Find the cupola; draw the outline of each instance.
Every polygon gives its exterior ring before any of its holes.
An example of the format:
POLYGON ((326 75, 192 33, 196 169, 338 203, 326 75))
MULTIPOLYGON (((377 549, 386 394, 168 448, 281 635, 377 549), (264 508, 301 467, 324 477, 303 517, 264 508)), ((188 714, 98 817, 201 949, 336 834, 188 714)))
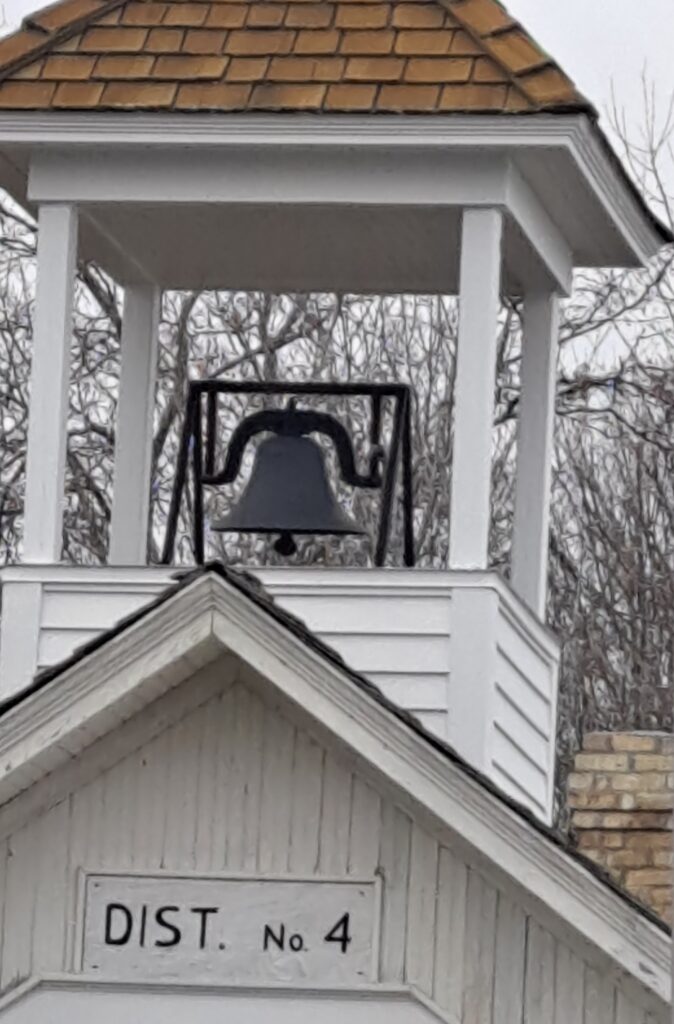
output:
POLYGON ((0 695, 11 698, 39 672, 170 587, 175 566, 146 564, 159 305, 162 290, 215 288, 269 291, 458 295, 460 319, 453 416, 449 564, 440 571, 382 564, 361 569, 313 567, 294 563, 258 573, 269 591, 343 657, 507 793, 546 821, 551 820, 559 643, 545 625, 547 550, 559 302, 571 292, 574 267, 639 267, 670 238, 648 210, 603 135, 593 109, 563 72, 496 0, 247 2, 217 0, 63 0, 25 20, 22 30, 0 42, 0 183, 38 222, 37 288, 22 559, 2 572, 0 695), (77 260, 95 261, 125 290, 112 514, 107 565, 75 565, 62 562, 63 498, 74 283, 77 260), (503 295, 523 304, 522 396, 518 416, 516 497, 510 582, 489 568, 490 483, 499 315, 503 295))

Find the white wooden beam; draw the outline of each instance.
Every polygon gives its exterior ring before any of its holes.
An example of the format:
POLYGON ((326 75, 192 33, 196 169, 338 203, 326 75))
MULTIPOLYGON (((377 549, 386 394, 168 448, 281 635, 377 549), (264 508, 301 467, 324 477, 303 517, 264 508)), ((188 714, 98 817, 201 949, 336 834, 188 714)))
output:
POLYGON ((573 254, 567 241, 528 182, 516 167, 511 164, 507 179, 507 208, 534 251, 552 286, 564 295, 570 294, 573 286, 573 254))
POLYGON ((388 151, 336 148, 327 155, 314 147, 257 148, 253 154, 238 148, 200 150, 197 161, 190 150, 170 153, 146 148, 134 152, 103 147, 87 150, 85 160, 81 151, 53 150, 36 152, 31 161, 28 194, 35 201, 63 201, 74 198, 81 203, 246 203, 353 204, 407 206, 502 206, 506 200, 508 161, 500 154, 465 154, 447 150, 404 149, 396 152, 395 162, 388 151))
POLYGON ((109 561, 110 565, 146 565, 150 498, 154 401, 155 397, 160 290, 153 286, 136 285, 125 290, 121 348, 120 392, 117 414, 112 516, 110 538, 109 561))
POLYGON ((460 318, 455 387, 450 524, 449 559, 450 569, 485 569, 488 563, 492 440, 495 397, 495 379, 502 254, 503 213, 496 209, 467 209, 463 215, 460 296, 460 318))
POLYGON ((544 618, 546 605, 551 477, 559 321, 559 298, 554 292, 526 295, 524 305, 522 357, 522 389, 518 424, 516 489, 513 531, 512 582, 514 589, 540 618, 544 618))
POLYGON ((76 206, 69 204, 41 205, 38 218, 37 291, 33 346, 28 443, 23 560, 29 562, 55 563, 61 556, 70 356, 72 336, 72 311, 76 261, 78 216, 76 206))

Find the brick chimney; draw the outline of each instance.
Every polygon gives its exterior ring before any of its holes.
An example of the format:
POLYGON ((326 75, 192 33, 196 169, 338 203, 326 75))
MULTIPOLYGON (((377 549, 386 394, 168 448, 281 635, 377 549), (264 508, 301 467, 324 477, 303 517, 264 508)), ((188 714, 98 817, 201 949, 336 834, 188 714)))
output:
POLYGON ((585 736, 582 749, 575 757, 574 770, 569 779, 569 805, 573 812, 571 822, 579 850, 609 872, 616 882, 670 923, 672 919, 672 809, 674 802, 674 737, 666 733, 590 733, 585 736))

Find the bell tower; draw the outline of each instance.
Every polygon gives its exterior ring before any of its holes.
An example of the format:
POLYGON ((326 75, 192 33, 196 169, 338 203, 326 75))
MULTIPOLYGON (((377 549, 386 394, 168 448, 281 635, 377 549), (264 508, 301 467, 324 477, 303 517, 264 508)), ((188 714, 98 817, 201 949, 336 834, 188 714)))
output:
MULTIPOLYGON (((367 570, 290 565, 258 572, 271 595, 435 734, 541 819, 551 821, 559 643, 544 625, 559 303, 572 289, 574 267, 639 267, 671 239, 637 194, 598 125, 596 111, 497 0, 443 0, 425 5, 384 4, 375 29, 358 30, 345 24, 337 2, 279 7, 273 25, 254 21, 253 4, 91 0, 85 5, 57 3, 0 44, 0 185, 36 217, 39 234, 23 544, 21 563, 1 570, 0 696, 10 700, 36 676, 174 584, 170 543, 165 565, 146 564, 159 302, 162 290, 215 288, 264 291, 457 295, 460 315, 453 416, 449 559, 443 570, 385 565, 381 557, 367 570), (75 273, 78 260, 95 261, 125 289, 109 553, 106 565, 75 565, 62 562, 64 481, 75 273), (489 568, 490 487, 499 315, 504 294, 523 300, 522 395, 518 414, 516 494, 511 581, 489 568), (320 7, 322 29, 310 24, 313 7, 320 7)), ((298 509, 259 495, 261 464, 237 513, 215 528, 276 530, 286 551, 318 491, 300 496, 298 509)), ((258 457, 270 464, 293 445, 297 459, 317 456, 299 411, 282 424, 261 423, 269 433, 258 457)), ((203 478, 215 473, 197 439, 187 453, 203 478)), ((338 534, 358 527, 332 505, 330 528, 338 534)), ((343 444, 339 468, 345 480, 351 472, 343 444)))

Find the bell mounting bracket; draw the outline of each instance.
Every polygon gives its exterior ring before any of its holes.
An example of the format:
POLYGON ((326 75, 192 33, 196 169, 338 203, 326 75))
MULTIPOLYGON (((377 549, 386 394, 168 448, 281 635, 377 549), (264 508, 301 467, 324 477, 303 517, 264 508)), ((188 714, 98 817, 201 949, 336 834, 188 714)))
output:
POLYGON ((265 432, 299 437, 314 433, 324 434, 333 441, 343 481, 351 486, 383 490, 374 557, 375 566, 384 566, 388 546, 398 465, 402 467, 403 560, 406 567, 415 565, 413 526, 413 498, 411 456, 411 388, 403 384, 348 383, 342 384, 222 381, 190 381, 161 563, 172 564, 181 505, 191 465, 193 486, 192 545, 196 565, 204 564, 204 533, 203 488, 233 483, 239 474, 246 445, 257 434, 265 432), (351 440, 345 427, 334 417, 326 413, 296 408, 297 397, 318 395, 352 398, 367 397, 371 402, 369 467, 365 475, 358 471, 351 440), (231 435, 223 468, 215 472, 218 396, 227 394, 288 395, 291 401, 286 409, 266 409, 246 417, 231 435), (392 430, 387 452, 382 442, 382 403, 386 398, 394 402, 392 430))
POLYGON ((384 452, 379 445, 373 450, 369 475, 363 475, 357 472, 352 444, 347 431, 341 423, 331 415, 311 410, 297 410, 293 404, 286 409, 263 410, 248 417, 238 426, 232 435, 227 453, 225 464, 221 472, 214 475, 205 474, 202 478, 202 483, 207 486, 221 485, 233 482, 239 474, 246 444, 256 435, 263 432, 271 432, 279 435, 299 437, 314 433, 320 433, 330 438, 334 443, 338 459, 342 481, 355 487, 368 488, 377 488, 382 486, 382 478, 378 468, 384 452))

